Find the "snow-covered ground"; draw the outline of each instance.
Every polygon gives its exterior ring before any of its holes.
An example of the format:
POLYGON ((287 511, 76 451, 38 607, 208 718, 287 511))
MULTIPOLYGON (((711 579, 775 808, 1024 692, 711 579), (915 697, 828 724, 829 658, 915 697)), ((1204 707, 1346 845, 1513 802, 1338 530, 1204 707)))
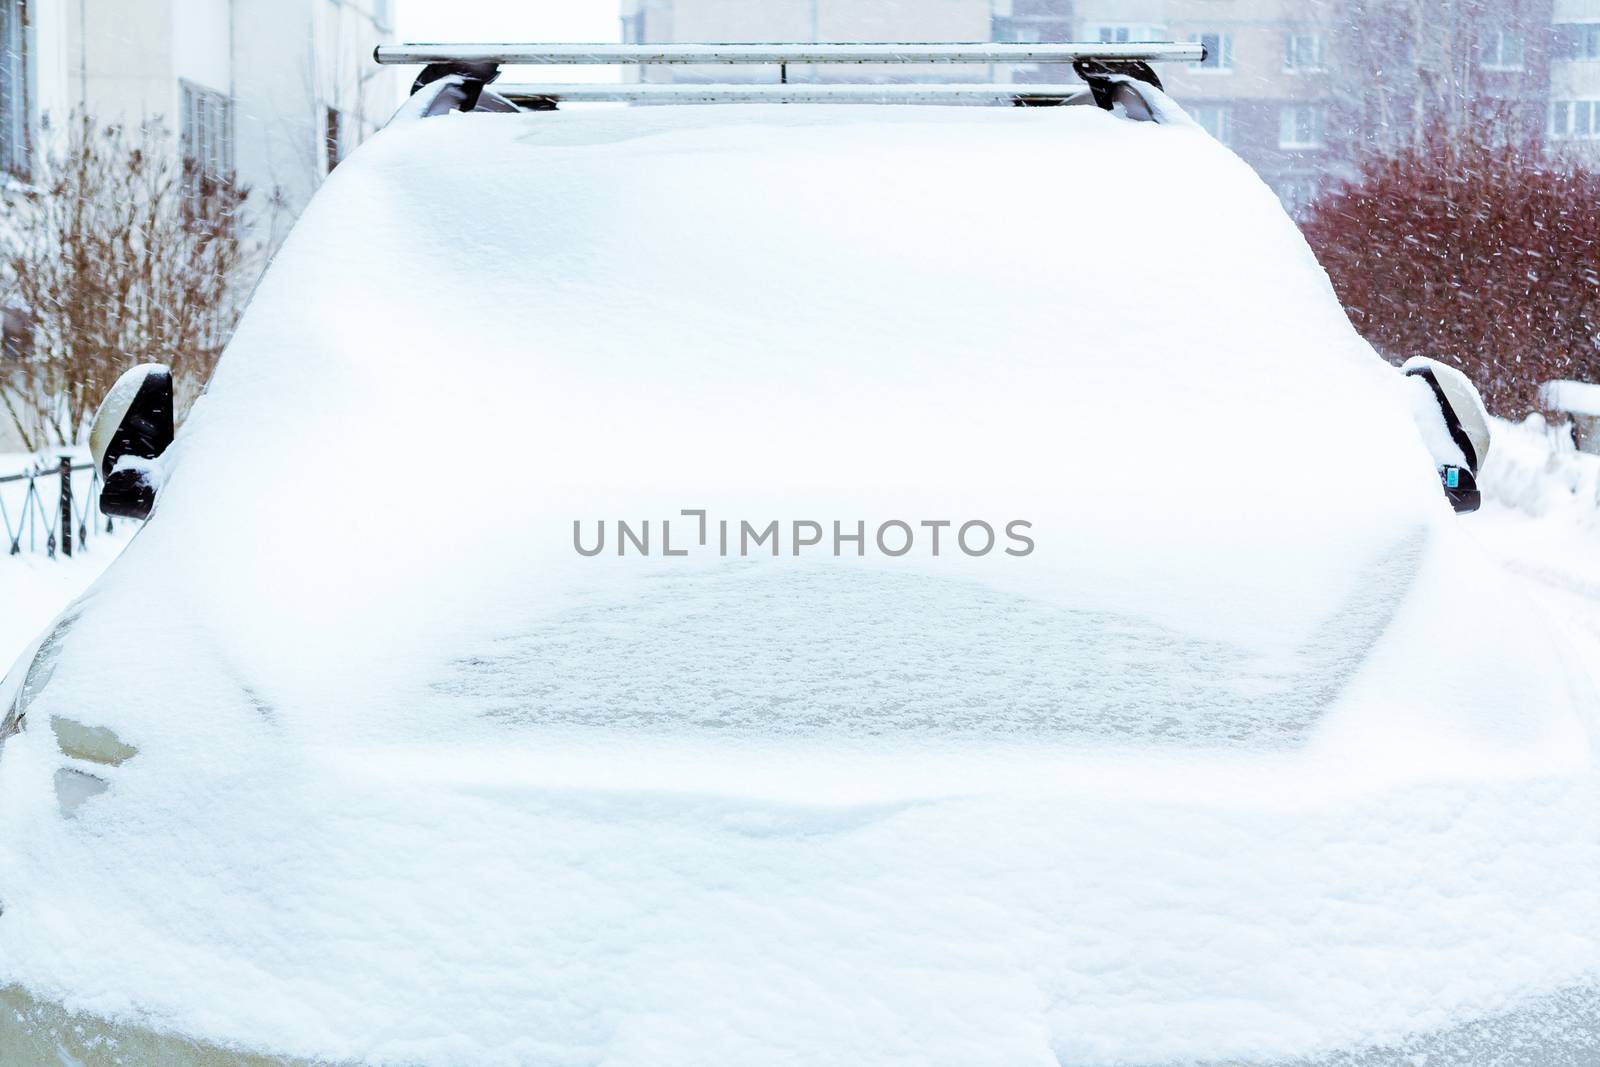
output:
POLYGON ((83 592, 114 558, 124 542, 99 541, 90 552, 76 555, 71 559, 51 560, 42 553, 7 557, 0 553, 0 661, 6 670, 23 650, 71 600, 83 592))
POLYGON ((1591 666, 1600 674, 1600 457, 1576 451, 1565 428, 1550 429, 1536 416, 1521 424, 1496 422, 1494 447, 1484 473, 1485 504, 1481 512, 1464 520, 1465 527, 1491 556, 1519 578, 1522 587, 1551 612, 1568 636, 1587 652, 1591 666))
MULTIPOLYGON (((35 543, 37 550, 10 556, 8 543, 0 543, 0 672, 4 672, 46 625, 113 561, 136 529, 134 524, 123 522, 110 538, 99 530, 86 546, 79 546, 72 558, 50 559, 43 549, 42 536, 35 543)), ((20 520, 25 486, 14 483, 0 483, 0 497, 14 526, 20 520)), ((0 478, 27 469, 33 461, 31 456, 0 452, 0 478)), ((52 504, 55 499, 53 487, 49 494, 52 504)))

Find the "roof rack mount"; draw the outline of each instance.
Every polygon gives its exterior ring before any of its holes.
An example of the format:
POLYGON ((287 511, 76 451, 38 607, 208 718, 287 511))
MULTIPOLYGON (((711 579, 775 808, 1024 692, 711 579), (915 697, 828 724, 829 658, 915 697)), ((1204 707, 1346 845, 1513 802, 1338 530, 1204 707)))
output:
POLYGON ((706 103, 1009 103, 1021 107, 1090 102, 1144 121, 1155 117, 1150 103, 1128 85, 1137 81, 1161 89, 1152 62, 1203 62, 1208 52, 1199 42, 956 43, 906 42, 902 43, 762 43, 635 45, 599 44, 402 44, 377 46, 373 57, 379 64, 424 64, 411 93, 447 78, 453 81, 425 103, 424 116, 459 111, 553 111, 563 102, 706 103), (648 65, 669 64, 778 66, 778 85, 747 83, 704 85, 642 81, 631 85, 517 85, 485 91, 500 78, 503 66, 573 65, 648 65), (869 80, 790 83, 790 65, 931 64, 1068 64, 1084 85, 995 81, 973 84, 882 84, 869 80))
POLYGON ((1113 63, 1198 62, 1206 58, 1205 46, 1197 42, 1075 43, 905 43, 644 44, 406 44, 378 45, 373 56, 379 64, 614 65, 721 64, 1025 64, 1094 61, 1113 63))

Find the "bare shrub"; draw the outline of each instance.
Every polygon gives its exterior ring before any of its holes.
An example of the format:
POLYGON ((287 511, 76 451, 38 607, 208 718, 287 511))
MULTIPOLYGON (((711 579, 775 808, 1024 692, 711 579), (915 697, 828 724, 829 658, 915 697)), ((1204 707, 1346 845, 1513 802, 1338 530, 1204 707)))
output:
POLYGON ((1364 159, 1357 180, 1317 202, 1302 226, 1356 327, 1385 356, 1397 361, 1418 353, 1455 363, 1475 379, 1491 409, 1514 418, 1538 408, 1538 384, 1554 378, 1600 379, 1600 176, 1546 154, 1538 146, 1505 136, 1503 126, 1448 130, 1439 124, 1412 145, 1364 159))
POLYGON ((28 342, 0 367, 0 414, 10 418, 26 447, 35 450, 81 441, 100 398, 123 371, 140 362, 170 364, 179 387, 181 413, 200 391, 231 332, 255 261, 242 211, 250 193, 229 176, 208 176, 193 161, 180 161, 171 135, 157 123, 133 127, 97 123, 88 114, 74 113, 63 130, 46 127, 46 146, 31 183, 0 190, 0 307, 9 307, 32 327, 28 342))

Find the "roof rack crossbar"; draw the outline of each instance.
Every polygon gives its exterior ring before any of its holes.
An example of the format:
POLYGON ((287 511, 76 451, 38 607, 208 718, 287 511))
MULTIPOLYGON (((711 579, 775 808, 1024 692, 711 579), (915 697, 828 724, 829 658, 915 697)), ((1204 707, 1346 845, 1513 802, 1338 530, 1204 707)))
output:
POLYGON ((377 46, 373 57, 382 64, 618 65, 696 64, 701 65, 736 64, 1067 64, 1088 60, 1107 62, 1203 62, 1207 51, 1199 42, 1069 43, 908 43, 620 44, 397 44, 377 46))
POLYGON ((1090 94, 1090 88, 1083 84, 1020 83, 858 84, 792 83, 782 84, 502 84, 494 86, 495 94, 520 106, 545 108, 564 102, 604 102, 678 104, 753 103, 884 103, 1058 104, 1090 94))

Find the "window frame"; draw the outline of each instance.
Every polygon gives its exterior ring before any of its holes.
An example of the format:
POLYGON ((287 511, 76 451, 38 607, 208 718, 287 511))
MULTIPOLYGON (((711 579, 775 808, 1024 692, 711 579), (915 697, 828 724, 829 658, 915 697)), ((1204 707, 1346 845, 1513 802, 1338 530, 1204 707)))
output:
POLYGON ((1554 34, 1555 46, 1552 51, 1552 59, 1563 62, 1600 62, 1600 21, 1573 21, 1554 23, 1554 34))
POLYGON ((221 183, 232 179, 234 172, 234 128, 233 101, 228 95, 187 79, 180 79, 180 124, 179 137, 180 155, 185 164, 190 193, 199 194, 207 182, 221 183))
POLYGON ((1216 74, 1232 74, 1234 66, 1233 33, 1225 31, 1196 31, 1189 34, 1189 41, 1205 44, 1208 37, 1216 38, 1217 44, 1216 48, 1207 47, 1208 56, 1206 60, 1187 64, 1190 70, 1197 73, 1216 74))
POLYGON ((1574 24, 1581 27, 1581 35, 1580 44, 1576 54, 1573 59, 1580 62, 1600 62, 1600 21, 1574 24))
POLYGON ((1551 141, 1562 142, 1600 141, 1600 99, 1590 98, 1573 98, 1569 99, 1551 100, 1547 136, 1551 141), (1565 121, 1558 125, 1555 117, 1564 113, 1565 121), (1580 125, 1578 118, 1580 112, 1586 120, 1580 125))
POLYGON ((1024 15, 1003 15, 995 14, 990 16, 990 34, 993 41, 999 43, 1064 43, 1072 40, 1074 24, 1069 18, 1058 14, 1024 15))
POLYGON ((1480 69, 1488 71, 1517 72, 1526 70, 1527 42, 1525 35, 1514 29, 1503 27, 1498 27, 1488 31, 1480 41, 1478 52, 1478 65, 1480 69), (1507 40, 1514 40, 1516 44, 1516 62, 1507 62, 1505 58, 1507 40), (1493 41, 1494 47, 1492 52, 1485 44, 1489 41, 1493 41))
POLYGON ((1087 42, 1110 43, 1136 43, 1166 40, 1166 30, 1158 24, 1125 22, 1093 21, 1083 23, 1082 39, 1087 42))
POLYGON ((32 168, 33 112, 34 93, 30 10, 28 0, 0 0, 4 20, 0 27, 6 39, 0 41, 0 179, 8 176, 25 181, 31 176, 32 168))
POLYGON ((1321 73, 1327 71, 1326 48, 1327 35, 1322 30, 1302 31, 1291 30, 1286 32, 1283 70, 1287 73, 1321 73), (1314 63, 1303 63, 1300 42, 1314 42, 1314 63))
POLYGON ((1296 102, 1279 105, 1278 149, 1288 151, 1304 151, 1325 149, 1326 145, 1326 108, 1323 104, 1311 102, 1296 102), (1298 136, 1300 124, 1297 116, 1300 112, 1312 116, 1310 124, 1312 128, 1310 140, 1301 140, 1298 136), (1286 131, 1292 131, 1295 135, 1293 139, 1285 136, 1286 131))

